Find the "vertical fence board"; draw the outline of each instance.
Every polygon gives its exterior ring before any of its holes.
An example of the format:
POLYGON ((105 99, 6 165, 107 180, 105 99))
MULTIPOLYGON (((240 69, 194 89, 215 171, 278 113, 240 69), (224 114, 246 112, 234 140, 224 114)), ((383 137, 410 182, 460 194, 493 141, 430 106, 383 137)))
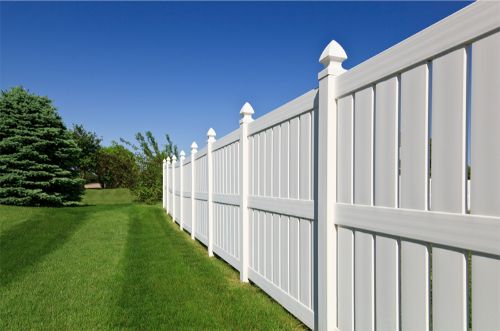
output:
POLYGON ((376 319, 377 330, 399 330, 399 257, 398 240, 391 238, 377 235, 376 240, 376 319))
POLYGON ((265 166, 266 172, 265 195, 267 196, 271 196, 272 194, 272 176, 273 170, 272 166, 273 156, 272 151, 273 153, 273 131, 272 129, 268 129, 267 131, 266 129, 266 157, 265 166))
POLYGON ((291 216, 289 227, 290 225, 289 232, 289 269, 290 289, 289 291, 292 296, 297 299, 299 298, 298 288, 299 286, 299 219, 291 216))
POLYGON ((299 281, 300 297, 299 295, 300 302, 309 307, 311 306, 311 290, 310 286, 311 274, 311 244, 310 240, 311 236, 311 221, 304 219, 300 219, 299 232, 299 245, 300 249, 299 254, 299 281))
POLYGON ((467 330, 466 302, 466 263, 464 253, 448 249, 433 247, 432 252, 432 276, 433 330, 467 330))
MULTIPOLYGON (((400 187, 400 205, 403 208, 418 209, 427 210, 428 165, 428 78, 428 71, 427 64, 423 64, 403 73, 401 77, 401 139, 400 160, 401 164, 400 187)), ((429 330, 429 269, 428 250, 425 244, 406 241, 401 241, 401 324, 403 330, 429 330)))
POLYGON ((289 288, 289 229, 289 217, 282 215, 281 218, 281 258, 280 256, 281 264, 281 287, 283 291, 288 292, 289 288))
POLYGON ((253 172, 254 174, 254 192, 253 194, 257 196, 261 193, 259 193, 260 173, 260 163, 259 165, 260 157, 260 135, 256 134, 252 137, 254 137, 254 156, 253 154, 254 160, 253 172))
POLYGON ((256 195, 255 184, 256 181, 255 176, 256 163, 255 156, 254 136, 250 136, 248 139, 249 161, 249 177, 250 175, 249 183, 249 187, 250 195, 256 195))
POLYGON ((500 215, 500 170, 500 94, 498 90, 500 83, 500 59, 500 31, 492 35, 474 43, 472 47, 471 109, 471 212, 475 214, 491 215, 496 216, 500 215))
POLYGON ((259 245, 259 268, 258 270, 261 275, 265 275, 265 244, 266 246, 265 237, 266 226, 265 212, 261 211, 258 211, 258 215, 259 233, 258 237, 259 245))
POLYGON ((373 88, 369 87, 359 92, 355 93, 354 110, 354 202, 357 204, 370 205, 372 202, 372 139, 373 109, 373 88))
POLYGON ((303 200, 310 200, 311 198, 310 186, 311 178, 311 146, 312 148, 311 139, 311 114, 312 113, 308 112, 300 116, 300 136, 299 161, 300 162, 299 169, 299 194, 299 198, 303 200))
POLYGON ((259 153, 259 161, 258 165, 259 169, 259 184, 258 195, 260 196, 264 196, 265 194, 266 176, 266 171, 265 167, 266 161, 266 136, 265 132, 260 132, 259 135, 259 143, 258 147, 259 153))
POLYGON ((248 213, 249 225, 249 266, 250 268, 255 270, 255 261, 254 263, 255 257, 255 252, 254 254, 255 246, 255 228, 254 213, 253 209, 249 209, 248 213))
POLYGON ((431 165, 432 183, 431 206, 432 210, 459 213, 463 213, 465 209, 465 187, 466 181, 465 158, 466 148, 465 144, 466 114, 465 96, 466 90, 466 58, 465 49, 462 48, 436 59, 433 62, 432 103, 432 148, 431 165))
POLYGON ((401 322, 402 330, 409 331, 429 330, 429 263, 428 250, 425 244, 416 243, 408 241, 401 241, 401 322))
MULTIPOLYGON (((487 215, 500 216, 500 203, 498 203, 500 195, 500 95, 498 89, 500 81, 500 31, 472 44, 471 113, 471 213, 487 215)), ((484 256, 473 254, 472 259, 472 316, 473 330, 500 330, 500 258, 484 256)))
POLYGON ((352 182, 353 176, 352 172, 353 150, 353 97, 349 95, 338 100, 338 107, 337 136, 337 153, 338 157, 337 164, 337 201, 344 203, 352 203, 352 182))
POLYGON ((280 192, 281 194, 281 198, 288 198, 289 196, 289 140, 290 142, 289 135, 289 122, 284 122, 286 123, 281 124, 281 155, 280 159, 281 171, 281 178, 280 182, 281 184, 281 188, 280 192))
POLYGON ((485 256, 474 254, 472 258, 472 330, 500 330, 500 257, 495 257, 485 256))
MULTIPOLYGON (((433 60, 432 104, 432 150, 431 163, 432 183, 431 206, 432 210, 459 213, 463 213, 465 209, 465 186, 466 182, 465 159, 465 128, 466 112, 465 103, 466 81, 466 64, 465 49, 462 48, 433 60)), ((433 302, 433 330, 465 330, 467 326, 466 305, 466 263, 464 253, 433 246, 432 254, 433 272, 433 302)))
POLYGON ((235 208, 235 217, 237 220, 237 225, 236 238, 238 238, 237 241, 238 244, 236 246, 237 256, 240 260, 242 256, 241 251, 242 242, 241 241, 242 235, 241 237, 242 220, 240 216, 240 210, 238 210, 242 207, 237 207, 239 208, 235 208))
POLYGON ((338 270, 338 329, 344 331, 354 331, 354 235, 352 230, 350 229, 339 227, 338 232, 338 270))
POLYGON ((398 81, 396 77, 393 77, 377 84, 376 89, 375 123, 374 174, 374 204, 378 206, 397 207, 397 168, 398 160, 397 156, 398 144, 398 81))
POLYGON ((355 326, 356 330, 374 330, 375 326, 375 315, 374 305, 375 301, 374 282, 374 242, 372 234, 356 231, 354 237, 355 241, 354 250, 355 274, 354 279, 355 283, 354 287, 355 295, 355 326))
POLYGON ((273 128, 273 179, 272 177, 273 185, 273 190, 272 197, 280 197, 280 173, 281 167, 280 163, 281 155, 280 147, 281 141, 281 126, 277 126, 273 128))
POLYGON ((280 286, 280 258, 281 254, 280 247, 280 238, 281 233, 280 224, 281 224, 280 219, 280 215, 274 213, 273 218, 273 281, 276 286, 280 286))
POLYGON ((428 128, 427 124, 428 120, 428 69, 426 63, 401 74, 401 148, 400 152, 401 170, 401 194, 400 207, 406 208, 426 210, 427 206, 428 166, 428 128))
POLYGON ((266 213, 266 232, 265 236, 266 240, 266 278, 271 281, 272 281, 273 264, 272 257, 273 259, 272 250, 273 246, 272 227, 272 214, 270 213, 266 213))
POLYGON ((289 178, 289 182, 290 198, 295 199, 299 199, 299 164, 300 160, 299 153, 300 125, 298 117, 294 117, 290 122, 290 160, 289 167, 290 171, 289 178))

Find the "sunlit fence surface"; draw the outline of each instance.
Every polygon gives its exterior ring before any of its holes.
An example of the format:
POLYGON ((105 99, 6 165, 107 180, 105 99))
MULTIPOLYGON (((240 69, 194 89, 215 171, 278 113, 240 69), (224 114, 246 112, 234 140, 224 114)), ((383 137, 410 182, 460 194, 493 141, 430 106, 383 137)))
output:
POLYGON ((182 228, 207 246, 209 255, 217 254, 240 272, 242 281, 251 280, 311 328, 330 330, 468 330, 500 330, 500 3, 478 1, 348 71, 341 68, 347 53, 333 40, 321 54, 320 61, 325 67, 319 74, 319 87, 253 121, 253 108, 247 103, 241 108, 240 128, 217 141, 214 129, 209 129, 207 146, 199 151, 193 142, 191 155, 165 160, 164 165, 164 206, 182 228))

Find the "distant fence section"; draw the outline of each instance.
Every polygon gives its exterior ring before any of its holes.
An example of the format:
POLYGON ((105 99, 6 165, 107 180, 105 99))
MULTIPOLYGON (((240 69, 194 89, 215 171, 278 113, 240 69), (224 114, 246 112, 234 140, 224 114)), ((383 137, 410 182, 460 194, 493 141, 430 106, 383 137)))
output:
POLYGON ((347 57, 341 46, 333 40, 319 57, 325 68, 319 74, 319 87, 253 121, 253 108, 247 103, 241 108, 240 128, 218 140, 213 129, 209 129, 207 146, 200 151, 194 142, 187 158, 183 152, 164 161, 163 206, 179 226, 207 246, 209 256, 218 255, 240 272, 241 282, 252 281, 309 327, 322 330, 442 330, 500 330, 500 2, 476 2, 348 71, 341 67, 347 57))

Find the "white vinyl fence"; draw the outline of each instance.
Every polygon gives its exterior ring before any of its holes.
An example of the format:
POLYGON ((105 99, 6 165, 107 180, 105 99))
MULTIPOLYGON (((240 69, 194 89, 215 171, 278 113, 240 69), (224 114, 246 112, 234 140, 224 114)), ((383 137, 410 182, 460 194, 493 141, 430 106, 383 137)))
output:
POLYGON ((241 109, 242 118, 238 129, 216 142, 213 128, 208 131, 208 144, 201 152, 193 142, 190 158, 169 159, 164 162, 164 206, 180 226, 208 247, 208 255, 217 254, 240 272, 241 280, 253 282, 311 328, 325 330, 469 330, 500 330, 500 2, 477 2, 348 71, 341 67, 347 57, 341 46, 332 40, 319 59, 325 67, 319 74, 319 87, 253 121, 253 108, 247 102, 241 109), (467 173, 468 163, 471 167, 470 194, 467 173))

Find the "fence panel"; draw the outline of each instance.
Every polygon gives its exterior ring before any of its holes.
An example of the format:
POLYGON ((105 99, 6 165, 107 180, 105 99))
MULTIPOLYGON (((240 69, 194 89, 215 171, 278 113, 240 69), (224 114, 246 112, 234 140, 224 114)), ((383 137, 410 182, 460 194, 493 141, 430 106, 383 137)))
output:
POLYGON ((241 230, 239 187, 240 160, 239 149, 240 145, 239 138, 240 138, 238 129, 225 137, 214 143, 213 159, 214 197, 214 252, 221 256, 235 268, 240 270, 241 230))
MULTIPOLYGON (((491 35, 472 44, 471 109, 471 191, 470 213, 474 214, 487 215, 500 217, 500 205, 498 201, 500 194, 500 140, 500 97, 498 92, 500 85, 500 35, 500 31, 491 35)), ((473 253, 472 258, 472 324, 474 330, 500 330, 500 256, 496 256, 473 253)))
POLYGON ((319 59, 325 67, 318 75, 320 86, 253 121, 251 105, 245 104, 241 110, 240 128, 215 142, 215 131, 210 130, 208 147, 195 154, 183 164, 182 189, 180 179, 180 163, 167 159, 166 182, 164 204, 175 220, 195 237, 238 270, 242 281, 252 281, 308 326, 316 329, 363 330, 493 330, 500 328, 500 134, 500 4, 493 2, 477 2, 348 71, 342 70, 342 63, 347 57, 341 46, 332 40, 319 59))
POLYGON ((251 209, 250 220, 250 279, 260 286, 271 289, 269 294, 303 320, 309 326, 314 325, 313 301, 314 275, 314 215, 312 205, 314 183, 313 178, 314 174, 313 169, 315 130, 314 113, 317 91, 311 91, 250 124, 249 129, 249 145, 251 156, 251 177, 250 181, 251 193, 249 203, 251 209), (309 205, 309 212, 299 211, 304 209, 291 206, 309 205))
POLYGON ((485 330, 498 328, 500 310, 499 233, 491 237, 487 232, 500 230, 497 185, 500 154, 498 144, 490 144, 499 139, 500 121, 497 117, 500 102, 497 93, 487 92, 499 88, 498 74, 492 74, 500 64, 499 49, 500 8, 498 4, 474 4, 455 16, 441 22, 339 77, 337 90, 338 118, 337 190, 338 258, 338 328, 352 329, 352 305, 354 295, 354 323, 356 329, 369 330, 374 328, 388 330, 468 330, 471 312, 473 329, 485 330), (472 45, 468 29, 454 30, 462 22, 458 17, 467 12, 474 24, 467 25, 478 29, 472 45), (349 100, 354 95, 354 160, 351 166, 349 100), (402 56, 406 49, 423 49, 436 48, 436 52, 421 51, 425 56, 413 62, 402 56), (470 203, 470 215, 468 215, 467 164, 472 168, 470 203), (423 37, 430 29, 441 36, 432 42, 423 37), (354 277, 351 273, 352 237, 354 233, 354 277), (472 287, 468 289, 467 267, 472 269, 472 287), (354 189, 354 205, 350 205, 350 189, 354 189), (389 64, 384 68, 374 66, 378 61, 389 64), (469 164, 467 141, 469 135, 471 143, 469 164), (424 222, 432 227, 439 226, 438 231, 423 227, 424 222), (393 63, 401 64, 399 70, 390 70, 393 63), (349 178, 350 166, 354 174, 352 187, 349 178), (472 310, 468 305, 468 297, 472 294, 472 310), (468 112, 472 129, 467 129, 468 112), (489 26, 479 29, 487 21, 489 16, 489 26), (370 95, 373 88, 375 92, 375 101, 370 95), (451 37, 456 41, 453 45, 448 44, 451 37), (471 263, 467 258, 470 251, 472 255, 471 263), (354 278, 354 292, 350 290, 354 278), (370 126, 372 111, 374 122, 370 126))
POLYGON ((195 237, 208 246, 208 205, 207 201, 208 187, 208 172, 206 150, 205 149, 197 153, 195 164, 196 179, 195 188, 195 210, 196 220, 195 237))
POLYGON ((182 191, 183 195, 182 200, 183 198, 183 218, 182 223, 183 221, 183 226, 190 234, 192 230, 191 204, 191 168, 192 164, 191 159, 187 159, 183 165, 183 189, 182 191))

